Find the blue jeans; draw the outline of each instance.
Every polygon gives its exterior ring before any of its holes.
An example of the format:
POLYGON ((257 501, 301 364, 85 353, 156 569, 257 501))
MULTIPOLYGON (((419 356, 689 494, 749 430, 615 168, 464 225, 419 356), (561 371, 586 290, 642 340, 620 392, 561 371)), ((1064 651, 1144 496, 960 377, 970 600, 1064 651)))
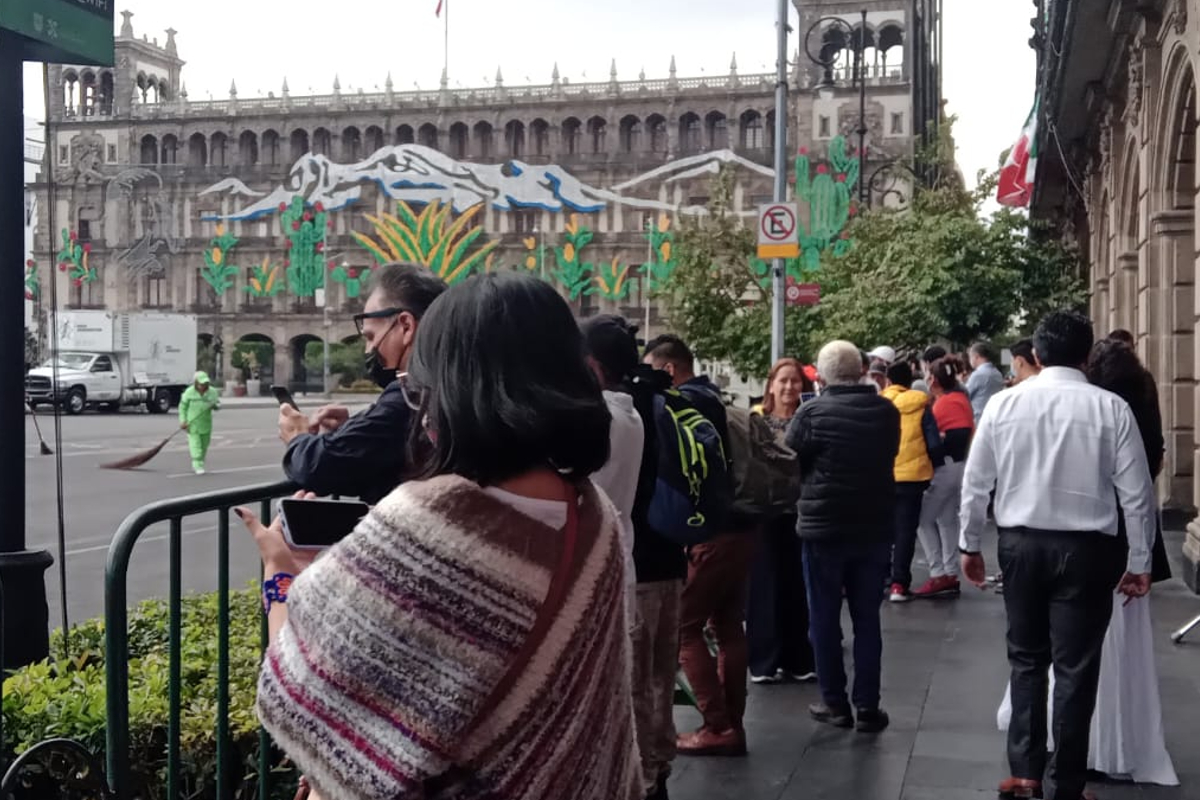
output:
POLYGON ((854 631, 854 677, 852 700, 856 708, 873 710, 879 708, 882 648, 880 608, 885 596, 885 581, 890 571, 890 543, 864 544, 830 541, 804 541, 803 546, 803 565, 809 606, 810 636, 814 651, 819 684, 824 702, 832 708, 845 708, 848 704, 846 689, 847 680, 842 651, 841 612, 843 598, 848 604, 854 631))

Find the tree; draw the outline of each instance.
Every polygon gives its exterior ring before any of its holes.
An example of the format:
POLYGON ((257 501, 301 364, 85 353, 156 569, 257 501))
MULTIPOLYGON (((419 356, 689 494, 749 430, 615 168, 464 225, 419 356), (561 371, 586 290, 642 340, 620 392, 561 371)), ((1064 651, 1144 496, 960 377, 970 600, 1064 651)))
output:
MULTIPOLYGON (((808 267, 799 279, 821 284, 821 301, 816 307, 787 309, 785 319, 785 353, 810 360, 822 344, 834 338, 847 339, 865 348, 885 343, 897 348, 918 348, 943 337, 957 344, 1027 332, 1047 311, 1081 305, 1085 297, 1078 253, 1062 244, 1047 228, 1008 208, 984 218, 980 208, 995 186, 993 178, 985 179, 974 193, 966 191, 957 180, 948 179, 933 188, 918 190, 905 210, 875 209, 858 215, 846 232, 852 247, 825 250, 815 271, 808 267)), ((730 207, 732 179, 723 173, 714 179, 708 215, 684 222, 677 239, 679 265, 666 292, 672 326, 704 357, 727 362, 744 376, 766 375, 770 353, 770 303, 752 266, 755 236, 730 207)))

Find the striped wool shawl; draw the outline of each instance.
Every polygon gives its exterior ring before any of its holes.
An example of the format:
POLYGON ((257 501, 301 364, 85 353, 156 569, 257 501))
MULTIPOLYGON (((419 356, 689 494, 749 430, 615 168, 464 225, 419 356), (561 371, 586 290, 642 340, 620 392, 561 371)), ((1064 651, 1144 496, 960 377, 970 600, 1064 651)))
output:
POLYGON ((256 702, 263 725, 306 775, 323 800, 371 800, 442 797, 460 800, 639 800, 643 797, 633 728, 629 657, 623 614, 623 571, 617 524, 611 504, 587 481, 581 489, 578 540, 569 589, 545 638, 506 697, 472 730, 465 730, 516 655, 535 620, 561 552, 562 534, 520 513, 461 477, 446 476, 402 485, 380 503, 349 537, 328 551, 294 582, 288 601, 288 620, 265 656, 256 702), (426 794, 425 781, 444 774, 455 762, 472 767, 435 794, 426 794))

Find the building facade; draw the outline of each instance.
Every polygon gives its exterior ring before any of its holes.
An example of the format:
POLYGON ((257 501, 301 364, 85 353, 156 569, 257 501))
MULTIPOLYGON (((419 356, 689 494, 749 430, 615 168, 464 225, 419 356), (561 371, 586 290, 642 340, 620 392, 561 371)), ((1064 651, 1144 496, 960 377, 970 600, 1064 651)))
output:
MULTIPOLYGON (((372 267, 385 260, 419 260, 451 282, 483 269, 527 269, 554 281, 582 315, 602 310, 622 312, 658 333, 664 324, 653 295, 670 282, 673 236, 685 218, 705 212, 712 176, 723 166, 735 171, 734 207, 748 217, 772 196, 775 75, 740 75, 735 57, 722 77, 680 78, 672 62, 665 78, 622 79, 614 62, 608 82, 573 84, 554 71, 545 86, 507 86, 499 70, 492 87, 452 90, 445 74, 437 91, 399 91, 389 74, 383 93, 343 92, 336 78, 328 95, 297 96, 284 84, 268 97, 240 98, 234 85, 225 100, 190 100, 174 29, 162 41, 134 34, 132 14, 124 13, 113 68, 52 66, 48 164, 38 188, 45 207, 36 236, 40 284, 56 279, 63 308, 170 309, 199 315, 202 338, 228 351, 239 340, 271 344, 275 355, 262 365, 261 383, 313 383, 304 368, 304 348, 319 339, 348 340, 355 334, 350 316, 362 305, 372 267)), ((802 220, 810 249, 828 246, 840 233, 855 202, 853 175, 911 155, 914 127, 914 58, 907 32, 910 4, 870 0, 866 32, 840 37, 832 23, 817 28, 820 56, 835 58, 833 86, 818 99, 815 89, 825 70, 798 54, 793 65, 788 150, 798 152, 791 180, 804 169, 802 220), (848 86, 851 49, 860 52, 867 114, 859 115, 858 88, 848 86), (838 214, 807 213, 833 204, 838 214), (866 159, 857 148, 861 131, 866 159)), ((858 6, 832 2, 827 10, 863 32, 858 6)))
MULTIPOLYGON (((1117 327, 1134 331, 1141 356, 1158 381, 1167 453, 1158 491, 1166 510, 1194 516, 1200 492, 1200 435, 1197 430, 1200 396, 1196 389, 1200 310, 1195 289, 1197 254, 1196 177, 1197 77, 1200 61, 1200 0, 1105 1, 1041 0, 1034 42, 1039 51, 1040 157, 1032 213, 1056 221, 1063 236, 1079 245, 1089 266, 1091 313, 1100 336, 1117 327)), ((1200 527, 1192 521, 1185 547, 1190 566, 1187 578, 1193 589, 1199 589, 1200 527)))

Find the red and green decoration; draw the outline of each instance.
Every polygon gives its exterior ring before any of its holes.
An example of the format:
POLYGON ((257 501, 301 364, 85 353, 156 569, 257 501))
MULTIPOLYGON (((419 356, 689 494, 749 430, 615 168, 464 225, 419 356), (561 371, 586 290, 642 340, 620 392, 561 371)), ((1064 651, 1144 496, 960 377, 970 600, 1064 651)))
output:
POLYGON ((279 210, 288 253, 284 263, 289 288, 296 297, 314 297, 317 290, 325 287, 325 276, 326 260, 324 256, 326 235, 330 224, 326 211, 320 201, 310 207, 301 196, 297 196, 289 203, 280 203, 279 210))
POLYGON ((77 287, 94 282, 98 277, 98 269, 88 263, 92 247, 90 243, 79 243, 77 233, 62 229, 63 248, 57 255, 58 267, 61 272, 66 272, 71 280, 73 285, 77 287))
POLYGON ((373 269, 361 269, 346 265, 340 265, 333 261, 329 261, 330 279, 335 283, 341 284, 345 288, 346 296, 353 299, 361 296, 369 281, 373 269))
POLYGON ((230 254, 240 241, 222 224, 218 224, 215 231, 216 235, 210 242, 203 254, 206 266, 201 270, 201 274, 218 298, 224 295, 233 285, 239 268, 230 263, 230 254))
MULTIPOLYGON (((804 279, 819 270, 822 255, 828 251, 835 256, 844 254, 852 246, 846 225, 860 211, 852 192, 859 178, 860 158, 852 148, 848 150, 845 138, 840 136, 831 139, 826 160, 813 164, 807 148, 801 148, 794 162, 795 196, 797 203, 808 205, 807 223, 800 233, 800 258, 786 260, 786 274, 797 279, 804 279)), ((752 267, 763 285, 770 283, 770 263, 759 259, 753 259, 752 267)))
POLYGON ((39 296, 40 288, 37 273, 37 263, 32 259, 28 259, 25 265, 24 280, 24 295, 26 300, 33 301, 39 296))

